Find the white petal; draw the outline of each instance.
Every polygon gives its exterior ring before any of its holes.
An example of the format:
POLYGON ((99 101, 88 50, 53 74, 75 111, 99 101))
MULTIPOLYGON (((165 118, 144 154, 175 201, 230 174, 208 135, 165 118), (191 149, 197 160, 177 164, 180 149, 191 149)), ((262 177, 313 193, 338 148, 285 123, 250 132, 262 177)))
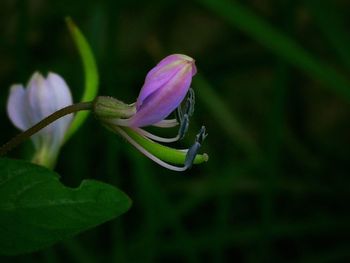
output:
MULTIPOLYGON (((29 113, 28 113, 32 125, 37 123, 49 115, 54 111, 54 104, 46 87, 46 81, 43 76, 39 72, 35 72, 32 76, 28 83, 27 90, 27 97, 29 108, 29 113)), ((48 147, 48 145, 52 144, 52 136, 51 136, 53 129, 52 124, 37 133, 32 137, 34 144, 37 149, 41 149, 43 147, 48 147)))
POLYGON ((24 90, 23 86, 19 84, 16 84, 11 86, 10 90, 10 94, 7 103, 7 112, 9 117, 12 122, 17 128, 21 130, 25 130, 29 128, 31 125, 30 116, 27 114, 31 111, 30 110, 28 105, 27 94, 26 90, 24 90))
POLYGON ((56 104, 54 94, 50 90, 43 76, 39 73, 34 73, 28 84, 28 96, 32 121, 34 123, 38 122, 52 113, 56 110, 56 104))
MULTIPOLYGON (((53 96, 55 97, 56 109, 57 110, 61 109, 72 104, 73 102, 71 93, 69 88, 64 79, 57 74, 51 72, 48 74, 47 81, 47 85, 48 85, 53 96)), ((60 139, 61 140, 62 140, 67 129, 73 117, 73 113, 69 115, 65 116, 57 121, 55 123, 55 132, 60 139)))
MULTIPOLYGON (((44 79, 42 75, 38 73, 35 73, 29 82, 28 93, 29 102, 31 110, 31 117, 33 122, 36 123, 60 109, 71 104, 72 104, 72 98, 68 86, 61 77, 54 73, 50 73, 47 79, 44 79)), ((46 127, 38 133, 43 141, 41 142, 48 147, 59 147, 63 139, 65 132, 68 127, 72 117, 71 116, 67 116, 60 119, 46 127)))
POLYGON ((69 88, 64 79, 57 74, 50 72, 47 77, 47 81, 51 87, 53 93, 56 99, 57 105, 56 103, 57 108, 62 108, 72 104, 72 96, 69 88))

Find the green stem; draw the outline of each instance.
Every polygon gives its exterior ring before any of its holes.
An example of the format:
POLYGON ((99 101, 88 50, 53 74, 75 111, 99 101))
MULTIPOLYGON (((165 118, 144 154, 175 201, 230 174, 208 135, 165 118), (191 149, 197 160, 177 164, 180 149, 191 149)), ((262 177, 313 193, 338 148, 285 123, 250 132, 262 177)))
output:
POLYGON ((74 104, 61 109, 57 111, 45 118, 43 120, 36 124, 34 126, 23 132, 14 137, 0 148, 0 156, 4 155, 9 151, 39 131, 58 119, 66 115, 76 112, 84 110, 91 110, 93 107, 93 102, 83 102, 75 104, 74 104))

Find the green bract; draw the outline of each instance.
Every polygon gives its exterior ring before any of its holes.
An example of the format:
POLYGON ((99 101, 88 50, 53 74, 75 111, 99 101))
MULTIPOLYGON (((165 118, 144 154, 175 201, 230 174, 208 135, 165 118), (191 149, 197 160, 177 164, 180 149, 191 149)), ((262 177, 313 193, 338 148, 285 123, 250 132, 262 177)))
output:
MULTIPOLYGON (((92 101, 96 97, 98 90, 99 81, 99 77, 95 60, 91 49, 87 41, 84 36, 79 29, 72 20, 69 16, 66 21, 72 37, 77 47, 81 57, 83 65, 85 77, 85 85, 84 92, 80 100, 81 102, 92 101)), ((65 140, 68 140, 78 129, 83 123, 88 116, 89 112, 78 112, 75 116, 71 125, 66 135, 65 140)))

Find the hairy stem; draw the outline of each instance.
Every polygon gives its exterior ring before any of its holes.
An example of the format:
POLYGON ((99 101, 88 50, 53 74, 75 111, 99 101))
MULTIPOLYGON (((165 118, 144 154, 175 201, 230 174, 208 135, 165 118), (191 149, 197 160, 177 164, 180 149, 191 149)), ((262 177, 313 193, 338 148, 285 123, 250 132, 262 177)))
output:
POLYGON ((66 115, 76 112, 86 110, 91 110, 93 107, 93 102, 80 102, 82 103, 78 103, 68 106, 57 111, 45 118, 43 120, 36 124, 34 126, 23 132, 14 137, 9 141, 0 147, 0 156, 4 155, 9 151, 39 131, 58 119, 66 115))

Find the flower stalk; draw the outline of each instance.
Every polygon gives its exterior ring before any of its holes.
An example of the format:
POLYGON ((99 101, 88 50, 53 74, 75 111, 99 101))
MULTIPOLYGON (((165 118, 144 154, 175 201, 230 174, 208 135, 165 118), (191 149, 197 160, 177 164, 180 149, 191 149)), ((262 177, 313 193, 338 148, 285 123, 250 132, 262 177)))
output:
POLYGON ((10 140, 0 147, 0 156, 4 156, 7 153, 12 149, 20 144, 24 141, 44 128, 62 117, 66 116, 66 115, 80 111, 92 110, 93 106, 93 102, 80 102, 82 103, 77 103, 63 108, 55 112, 42 120, 30 128, 21 133, 14 137, 10 140))

